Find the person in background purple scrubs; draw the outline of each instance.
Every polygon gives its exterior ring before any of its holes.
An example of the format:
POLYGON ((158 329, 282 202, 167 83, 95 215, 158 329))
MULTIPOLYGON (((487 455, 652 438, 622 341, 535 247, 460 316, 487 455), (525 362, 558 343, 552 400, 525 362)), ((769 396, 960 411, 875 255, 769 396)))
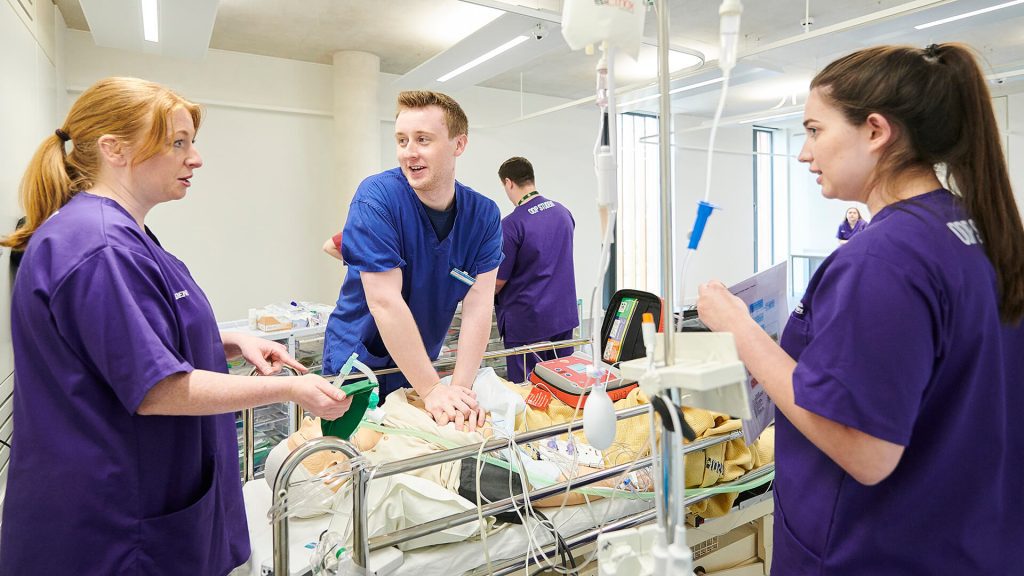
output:
POLYGON ((850 207, 846 212, 846 216, 838 228, 837 237, 840 245, 845 244, 855 234, 865 229, 867 224, 862 218, 858 208, 854 207, 850 207))
POLYGON ((803 118, 808 137, 798 159, 809 164, 827 198, 865 203, 874 216, 869 227, 822 263, 784 329, 780 347, 751 319, 744 304, 717 282, 701 285, 698 307, 701 320, 715 331, 733 332, 740 357, 777 405, 773 574, 792 576, 987 574, 1024 574, 1024 435, 1018 414, 1024 404, 1024 326, 1024 230, 1011 187, 986 80, 970 47, 952 43, 927 47, 884 46, 861 50, 829 64, 813 79, 803 118), (955 184, 956 194, 936 174, 939 163, 955 184))
POLYGON ((241 491, 234 411, 289 400, 324 418, 339 418, 352 402, 320 376, 262 378, 227 375, 227 358, 241 356, 269 375, 285 364, 306 372, 279 344, 237 333, 219 333, 211 305, 183 263, 162 248, 143 221, 151 209, 161 203, 184 198, 202 161, 193 143, 201 118, 201 108, 160 85, 133 78, 107 78, 86 89, 72 107, 62 127, 41 143, 22 180, 21 198, 28 222, 1 242, 5 246, 25 252, 14 285, 11 310, 16 382, 13 415, 16 423, 0 535, 0 575, 51 574, 139 574, 224 575, 248 559, 250 548, 241 491))
MULTIPOLYGON (((559 341, 571 339, 573 330, 579 324, 575 286, 573 253, 574 219, 567 208, 540 195, 536 188, 533 166, 526 158, 514 157, 505 161, 499 169, 499 175, 508 198, 516 208, 502 220, 502 249, 504 257, 498 271, 496 285, 496 312, 499 332, 506 348, 510 348, 543 341, 559 341)), ((524 382, 538 361, 572 354, 572 347, 550 351, 506 357, 507 378, 513 382, 524 382)))

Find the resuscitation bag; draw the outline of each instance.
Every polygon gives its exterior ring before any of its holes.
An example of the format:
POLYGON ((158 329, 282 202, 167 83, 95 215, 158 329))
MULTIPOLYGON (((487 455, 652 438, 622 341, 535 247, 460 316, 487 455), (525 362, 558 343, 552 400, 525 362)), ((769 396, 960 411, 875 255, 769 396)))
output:
POLYGON ((350 407, 342 416, 335 420, 321 419, 321 428, 323 436, 333 436, 348 440, 356 429, 369 406, 371 401, 371 397, 376 398, 372 391, 377 387, 377 383, 369 380, 362 380, 339 387, 352 401, 350 407))

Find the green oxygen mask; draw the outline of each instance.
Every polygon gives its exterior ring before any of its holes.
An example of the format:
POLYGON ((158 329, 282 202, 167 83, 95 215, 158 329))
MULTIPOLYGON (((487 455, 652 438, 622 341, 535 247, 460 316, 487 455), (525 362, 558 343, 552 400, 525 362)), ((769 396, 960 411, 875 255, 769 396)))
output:
POLYGON ((340 417, 334 420, 321 419, 321 428, 323 436, 333 436, 348 440, 359 425, 365 413, 371 406, 375 409, 379 402, 377 378, 371 369, 357 359, 359 354, 353 353, 343 366, 335 382, 344 382, 354 368, 368 378, 339 386, 346 396, 352 399, 349 409, 340 417))

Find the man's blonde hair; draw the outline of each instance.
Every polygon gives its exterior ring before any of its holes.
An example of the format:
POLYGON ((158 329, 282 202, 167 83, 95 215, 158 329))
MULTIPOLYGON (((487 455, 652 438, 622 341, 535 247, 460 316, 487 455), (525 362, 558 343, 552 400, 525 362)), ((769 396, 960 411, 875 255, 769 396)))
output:
POLYGON ((450 139, 464 134, 468 135, 468 120, 461 106, 451 97, 442 93, 430 91, 403 91, 398 95, 396 117, 403 109, 418 109, 437 105, 444 113, 450 139))

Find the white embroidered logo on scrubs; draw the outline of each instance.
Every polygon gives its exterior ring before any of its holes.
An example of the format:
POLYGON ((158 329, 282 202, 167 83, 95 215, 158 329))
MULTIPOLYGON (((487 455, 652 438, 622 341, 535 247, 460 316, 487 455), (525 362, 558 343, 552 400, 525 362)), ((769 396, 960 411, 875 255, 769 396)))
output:
POLYGON ((174 296, 176 301, 181 299, 189 296, 189 292, 186 290, 181 290, 183 291, 176 292, 174 296))
POLYGON ((554 205, 553 201, 547 201, 535 206, 528 209, 528 213, 532 215, 549 208, 552 208, 554 205))
POLYGON ((957 237, 961 241, 968 246, 982 243, 981 236, 973 220, 968 219, 954 222, 948 222, 946 225, 957 237))

